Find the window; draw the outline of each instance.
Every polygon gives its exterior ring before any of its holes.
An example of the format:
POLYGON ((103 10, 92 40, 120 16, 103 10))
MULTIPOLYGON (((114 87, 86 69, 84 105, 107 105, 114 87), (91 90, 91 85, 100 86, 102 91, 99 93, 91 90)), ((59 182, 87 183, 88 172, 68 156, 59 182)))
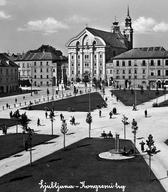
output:
POLYGON ((135 68, 134 73, 137 74, 137 70, 135 68))
POLYGON ((142 72, 144 75, 146 71, 145 70, 144 68, 142 71, 142 72))
POLYGON ((151 72, 151 76, 154 76, 154 72, 151 72))
POLYGON ((137 79, 137 76, 135 74, 134 79, 137 79))
POLYGON ((102 74, 102 70, 100 70, 100 74, 102 74))
POLYGON ((161 71, 159 69, 157 72, 158 77, 159 76, 161 75, 161 71))
POLYGON ((34 79, 36 79, 36 75, 34 75, 34 79))
POLYGON ((24 62, 22 65, 23 69, 25 66, 24 62))
POLYGON ((116 79, 119 79, 121 77, 117 76, 116 75, 116 79))
POLYGON ((128 73, 131 74, 131 69, 129 69, 128 73))
POLYGON ((112 74, 112 70, 110 70, 110 74, 112 74))
POLYGON ((71 57, 72 61, 74 58, 74 56, 72 54, 71 57))
POLYGON ((129 79, 131 79, 131 76, 129 76, 129 79))
POLYGON ((40 66, 42 66, 42 62, 40 62, 40 66))
POLYGON ((48 65, 48 60, 46 63, 47 67, 48 65))
POLYGON ((36 66, 36 62, 34 62, 34 66, 36 66))
POLYGON ((145 79, 146 77, 145 78, 144 74, 142 78, 145 79))
POLYGON ((125 66, 125 61, 122 61, 122 66, 125 66))
POLYGON ((96 74, 96 70, 94 70, 94 74, 96 74))
POLYGON ((42 72, 42 68, 41 67, 40 72, 42 72))
POLYGON ((36 73, 36 69, 34 69, 34 73, 36 73))
POLYGON ((161 61, 159 59, 157 62, 158 67, 159 66, 161 65, 161 61))
POLYGON ((123 79, 125 79, 125 76, 123 76, 123 79))
POLYGON ((166 70, 165 73, 166 76, 168 76, 168 70, 166 70))
POLYGON ((40 83, 42 87, 43 83, 43 82, 41 81, 40 83))
POLYGON ((100 58, 102 58, 102 54, 100 54, 100 58))
POLYGON ((72 62, 71 66, 73 67, 74 65, 72 62))
POLYGON ((43 76, 41 75, 40 74, 40 78, 43 79, 43 76))
POLYGON ((116 61, 116 66, 119 66, 119 61, 116 61))
POLYGON ((168 66, 168 60, 165 60, 165 65, 168 66))
MULTIPOLYGON (((46 68, 46 72, 48 72, 48 68, 46 68)), ((56 72, 54 70, 53 68, 53 72, 56 72)))
POLYGON ((48 79, 49 78, 48 74, 46 78, 48 79))
POLYGON ((80 59, 80 55, 78 55, 78 59, 80 59))
POLYGON ((29 68, 29 63, 27 63, 27 68, 29 68))
POLYGON ((146 61, 144 59, 142 62, 142 66, 146 66, 146 61))
POLYGON ((152 65, 150 66, 154 66, 154 60, 151 60, 150 64, 152 65))
POLYGON ((125 74, 125 70, 123 70, 123 74, 125 74))
POLYGON ((131 66, 131 61, 128 61, 128 66, 131 66))
POLYGON ((117 69, 116 74, 119 74, 119 70, 118 71, 117 69))
POLYGON ((74 74, 74 71, 72 71, 72 74, 74 74))

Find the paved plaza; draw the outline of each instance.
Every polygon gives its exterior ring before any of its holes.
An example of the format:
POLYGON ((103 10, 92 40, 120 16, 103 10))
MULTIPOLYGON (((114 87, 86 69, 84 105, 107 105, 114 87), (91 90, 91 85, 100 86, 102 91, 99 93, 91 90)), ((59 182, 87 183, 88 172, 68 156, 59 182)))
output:
MULTIPOLYGON (((161 151, 152 157, 152 170, 156 176, 160 181, 167 192, 168 190, 168 179, 167 175, 168 167, 168 146, 163 142, 168 139, 168 120, 167 116, 168 112, 168 107, 160 108, 153 108, 152 105, 156 99, 143 104, 137 106, 137 111, 133 111, 132 107, 124 106, 119 100, 117 103, 115 96, 111 96, 110 88, 105 89, 105 97, 107 97, 107 108, 102 108, 102 117, 99 117, 99 111, 95 109, 92 113, 92 120, 91 137, 100 137, 103 131, 107 132, 111 131, 114 136, 116 133, 120 134, 120 138, 124 138, 124 134, 122 120, 123 115, 127 116, 130 123, 126 128, 126 138, 133 141, 133 134, 131 128, 131 123, 133 118, 137 121, 138 125, 137 138, 137 149, 141 152, 139 143, 143 140, 145 142, 149 134, 153 135, 156 147, 161 151), (109 112, 114 108, 112 107, 117 107, 117 115, 113 115, 112 119, 109 118, 109 112), (147 109, 148 113, 148 117, 146 119, 144 116, 144 110, 147 109)), ((60 119, 60 113, 62 113, 67 121, 68 131, 66 138, 66 145, 69 145, 82 139, 89 136, 88 125, 86 122, 86 118, 87 112, 59 112, 55 112, 54 129, 54 134, 60 135, 60 137, 54 139, 47 145, 39 145, 33 148, 33 162, 56 151, 63 148, 63 136, 60 131, 62 123, 60 119), (76 120, 76 125, 71 125, 69 121, 72 115, 76 120)), ((25 95, 25 99, 23 99, 23 95, 10 97, 0 99, 0 118, 9 118, 9 112, 17 110, 14 107, 15 102, 15 98, 17 97, 19 103, 23 103, 35 100, 43 99, 43 98, 47 97, 46 90, 42 90, 37 94, 32 97, 30 93, 25 95), (11 107, 11 109, 4 109, 1 107, 6 105, 7 102, 11 107)), ((45 111, 34 111, 20 110, 21 113, 27 112, 26 113, 29 119, 31 119, 29 126, 33 129, 38 133, 43 134, 51 134, 51 123, 50 119, 45 117, 45 111), (41 122, 41 126, 37 126, 37 119, 40 118, 41 122)), ((28 164, 29 164, 29 152, 23 151, 18 154, 22 156, 15 157, 13 156, 7 158, 0 161, 0 176, 2 176, 28 164)), ((16 133, 16 126, 9 128, 8 133, 16 133)), ((158 97, 158 102, 164 102, 165 96, 158 97)), ((148 164, 148 155, 143 154, 146 161, 148 164)), ((19 128, 19 132, 23 132, 20 126, 19 128)), ((61 100, 61 95, 57 98, 61 100)), ((71 93, 69 90, 67 94, 71 93)), ((168 99, 168 94, 166 96, 168 99)), ((49 90, 52 92, 52 89, 49 90)))

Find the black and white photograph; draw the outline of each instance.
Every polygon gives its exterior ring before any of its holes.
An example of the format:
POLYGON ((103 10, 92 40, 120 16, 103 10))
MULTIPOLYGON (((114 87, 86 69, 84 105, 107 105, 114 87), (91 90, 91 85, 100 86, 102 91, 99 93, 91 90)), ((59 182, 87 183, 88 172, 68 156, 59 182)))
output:
POLYGON ((0 148, 0 192, 168 192, 168 13, 168 0, 30 0, 0 0, 0 148))

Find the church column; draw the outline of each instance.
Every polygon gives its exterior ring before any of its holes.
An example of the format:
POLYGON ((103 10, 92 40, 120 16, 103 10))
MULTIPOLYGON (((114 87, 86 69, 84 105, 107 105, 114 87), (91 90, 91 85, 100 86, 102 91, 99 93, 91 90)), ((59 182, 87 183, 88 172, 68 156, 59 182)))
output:
POLYGON ((70 81, 71 78, 71 53, 69 53, 68 56, 68 77, 70 81))
POLYGON ((82 81, 83 69, 83 50, 81 48, 80 55, 80 77, 82 81))
POLYGON ((102 62, 103 66, 103 80, 107 79, 106 78, 106 69, 105 56, 105 52, 104 51, 102 56, 103 58, 103 62, 102 60, 103 64, 102 62))
POLYGON ((97 51, 96 56, 96 67, 97 69, 96 70, 97 80, 100 79, 99 74, 99 53, 97 51))
POLYGON ((76 81, 77 68, 77 55, 75 51, 74 56, 74 78, 76 81))
POLYGON ((93 53, 93 51, 91 51, 91 57, 90 58, 91 62, 89 63, 91 63, 90 68, 90 72, 91 82, 93 78, 93 64, 94 66, 93 61, 93 56, 94 58, 93 53))

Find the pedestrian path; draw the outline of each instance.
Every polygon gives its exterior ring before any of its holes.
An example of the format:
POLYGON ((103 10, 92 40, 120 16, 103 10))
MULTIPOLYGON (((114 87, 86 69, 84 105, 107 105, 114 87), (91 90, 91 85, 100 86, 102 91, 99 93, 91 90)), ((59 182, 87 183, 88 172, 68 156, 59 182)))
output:
MULTIPOLYGON (((138 111, 132 111, 132 107, 124 106, 121 102, 117 102, 115 96, 111 97, 110 89, 106 89, 105 93, 105 97, 107 97, 107 101, 108 107, 102 109, 102 118, 99 117, 99 112, 100 111, 96 110, 91 113, 93 121, 91 126, 91 137, 99 137, 103 131, 107 132, 111 131, 114 136, 116 133, 120 134, 120 138, 124 137, 122 120, 123 114, 127 116, 130 123, 126 128, 126 133, 127 139, 133 140, 133 135, 131 127, 131 122, 134 117, 138 123, 137 140, 137 147, 140 152, 140 147, 139 143, 143 140, 145 142, 149 134, 153 135, 156 147, 162 152, 157 154, 152 157, 152 170, 161 183, 164 187, 167 192, 168 190, 168 180, 167 176, 168 164, 168 146, 164 142, 168 137, 168 127, 167 129, 168 120, 167 116, 168 112, 168 107, 160 108, 153 108, 152 104, 155 100, 146 103, 141 105, 137 106, 138 111), (114 108, 112 107, 116 107, 118 115, 113 115, 112 119, 109 118, 109 112, 114 108), (144 118, 144 110, 147 109, 148 113, 148 118, 144 118)), ((63 148, 63 136, 60 131, 61 128, 60 113, 62 113, 67 121, 68 130, 68 134, 66 137, 66 145, 69 145, 82 139, 89 136, 89 132, 88 125, 86 122, 86 117, 87 113, 83 112, 56 112, 56 115, 54 123, 54 134, 60 135, 60 137, 54 139, 48 144, 43 144, 33 147, 33 161, 37 160, 58 150, 63 148), (76 127, 69 123, 70 116, 75 116, 77 123, 76 127)), ((11 156, 11 157, 4 159, 0 161, 0 177, 23 166, 29 164, 29 152, 23 151, 18 154, 18 157, 11 156)), ((46 119, 44 111, 26 111, 29 118, 32 119, 29 126, 35 130, 38 133, 51 134, 51 123, 50 119, 46 119), (37 126, 36 124, 38 116, 40 117, 42 126, 37 126)), ((8 115, 9 111, 0 111, 0 115, 3 117, 8 115)), ((159 103, 164 100, 166 96, 162 96, 158 98, 159 103)), ((15 126, 9 130, 11 133, 16 131, 15 126)), ((148 164, 148 156, 143 156, 148 164)))

